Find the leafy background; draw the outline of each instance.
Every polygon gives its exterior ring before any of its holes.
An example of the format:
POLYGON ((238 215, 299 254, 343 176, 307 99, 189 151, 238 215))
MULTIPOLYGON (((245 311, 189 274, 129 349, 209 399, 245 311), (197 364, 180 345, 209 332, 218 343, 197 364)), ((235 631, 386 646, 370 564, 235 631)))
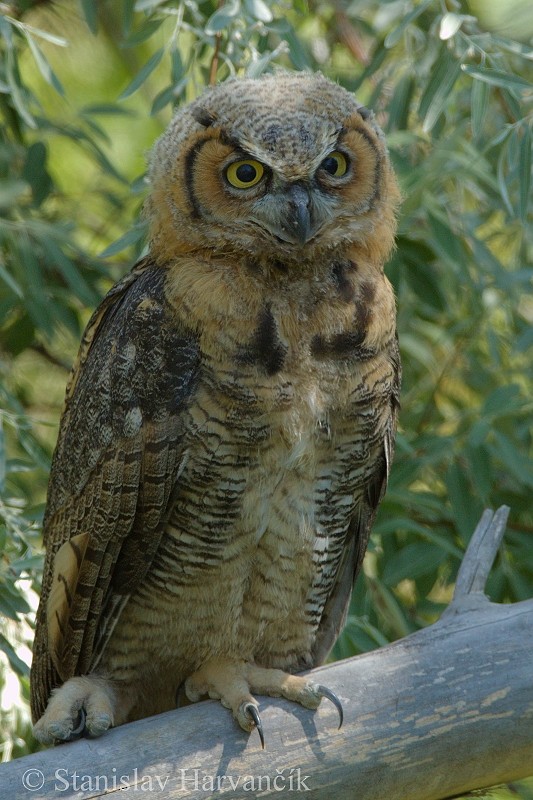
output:
MULTIPOLYGON (((531 248, 532 17, 527 1, 391 0, 269 2, 252 0, 166 2, 162 0, 21 2, 0 3, 0 637, 0 731, 3 761, 33 751, 28 708, 30 650, 42 561, 40 531, 47 477, 67 375, 87 317, 105 291, 126 272, 145 245, 139 213, 147 187, 144 176, 145 152, 171 118, 173 107, 198 95, 206 84, 233 74, 257 75, 276 66, 323 71, 375 110, 385 131, 404 195, 397 250, 387 269, 398 296, 400 338, 404 367, 401 425, 390 486, 375 527, 365 569, 355 591, 348 625, 333 654, 341 658, 385 644, 436 620, 450 598, 458 566, 483 507, 510 504, 512 511, 504 545, 490 576, 487 593, 498 603, 533 597, 533 462, 531 458, 533 311, 531 248)), ((493 790, 493 798, 533 798, 532 781, 493 790)))

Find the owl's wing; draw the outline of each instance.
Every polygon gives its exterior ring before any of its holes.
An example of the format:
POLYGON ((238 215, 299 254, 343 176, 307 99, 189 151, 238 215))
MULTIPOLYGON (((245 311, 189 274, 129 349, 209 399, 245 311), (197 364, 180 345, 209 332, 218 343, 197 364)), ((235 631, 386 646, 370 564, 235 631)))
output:
POLYGON ((51 690, 73 675, 86 673, 95 666, 128 597, 146 574, 163 534, 184 456, 183 435, 184 411, 194 390, 199 361, 198 347, 194 336, 176 328, 164 295, 165 270, 144 260, 108 294, 89 322, 70 378, 50 480, 43 535, 47 549, 40 606, 38 612, 31 679, 32 711, 35 721, 44 713, 51 690))
POLYGON ((380 502, 385 492, 393 456, 399 404, 401 370, 397 339, 395 339, 393 349, 388 356, 393 370, 389 411, 383 434, 381 455, 376 461, 375 468, 354 511, 350 524, 346 540, 346 544, 336 577, 324 607, 311 654, 313 668, 324 662, 345 624, 353 586, 361 568, 367 547, 371 529, 380 502))

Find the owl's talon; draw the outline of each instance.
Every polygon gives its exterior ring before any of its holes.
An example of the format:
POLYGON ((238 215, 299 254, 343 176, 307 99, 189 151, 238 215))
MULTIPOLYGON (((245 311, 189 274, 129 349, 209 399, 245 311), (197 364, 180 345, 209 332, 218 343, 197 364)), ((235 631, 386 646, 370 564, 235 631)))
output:
POLYGON ((244 712, 252 719, 258 732, 261 742, 262 749, 265 749, 265 743, 263 729, 262 724, 259 713, 256 706, 249 702, 244 708, 244 712))
POLYGON ((70 742, 82 737, 83 733, 85 732, 87 715, 85 710, 83 706, 79 709, 78 716, 76 722, 78 723, 74 729, 70 733, 69 737, 62 741, 70 742))
POLYGON ((331 690, 323 685, 318 685, 317 690, 320 696, 329 699, 333 703, 337 710, 339 715, 339 724, 338 729, 340 729, 343 723, 343 708, 341 702, 335 693, 331 690))

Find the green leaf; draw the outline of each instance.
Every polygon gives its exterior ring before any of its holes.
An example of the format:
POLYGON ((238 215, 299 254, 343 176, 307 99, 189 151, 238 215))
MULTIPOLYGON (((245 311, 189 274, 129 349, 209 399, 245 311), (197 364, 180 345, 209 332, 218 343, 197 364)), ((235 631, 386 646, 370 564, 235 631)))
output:
POLYGON ((416 533, 423 539, 437 546, 443 551, 451 555, 460 560, 463 554, 461 550, 449 539, 438 534, 427 525, 423 525, 406 516, 401 516, 397 517, 387 517, 385 521, 377 523, 372 529, 374 533, 385 535, 405 531, 403 532, 416 533))
POLYGON ((130 35, 133 23, 134 18, 135 4, 135 0, 123 0, 122 21, 122 35, 125 40, 130 35))
POLYGON ((405 611, 402 607, 392 591, 387 587, 383 581, 375 580, 370 583, 372 594, 375 595, 374 602, 379 608, 384 610, 387 620, 393 628, 395 637, 399 638, 407 635, 412 632, 412 626, 406 615, 405 611))
POLYGON ((490 89, 488 83, 474 79, 471 92, 471 119, 472 133, 476 140, 480 136, 486 117, 489 106, 490 89))
POLYGON ((383 580, 389 586, 393 587, 405 579, 415 579, 423 575, 434 572, 446 558, 445 552, 438 546, 426 543, 413 543, 407 545, 389 559, 383 569, 383 580))
POLYGON ((448 469, 445 480, 452 512, 456 527, 460 534, 463 542, 467 543, 471 537, 482 511, 482 505, 478 497, 474 496, 466 472, 458 462, 453 462, 448 469))
POLYGON ((34 129, 38 127, 33 116, 27 107, 25 95, 21 86, 15 59, 14 49, 8 48, 6 59, 6 75, 11 95, 11 99, 16 110, 28 127, 34 129))
MULTIPOLYGON (((86 144, 88 148, 93 154, 99 164, 104 171, 122 183, 127 184, 126 178, 118 172, 114 165, 109 160, 101 148, 96 143, 94 140, 84 134, 79 136, 86 144)), ((79 138, 75 136, 72 138, 79 138)))
POLYGON ((21 317, 17 317, 2 330, 0 330, 0 341, 4 350, 13 356, 17 356, 29 347, 34 342, 35 336, 35 328, 28 315, 24 313, 21 317))
POLYGON ((508 165, 509 149, 512 138, 512 133, 506 140, 502 146, 498 157, 497 168, 497 176, 500 193, 510 217, 515 217, 513 206, 509 195, 508 186, 508 165))
POLYGON ((99 299, 98 294, 88 285, 79 269, 65 254, 53 239, 49 238, 43 238, 42 243, 42 247, 47 257, 48 263, 58 270, 61 274, 74 295, 79 298, 82 302, 89 306, 93 306, 99 299))
POLYGON ((41 50, 31 36, 27 35, 27 40, 37 66, 45 81, 55 89, 60 95, 64 96, 64 89, 41 50))
POLYGON ((337 643, 334 654, 339 658, 347 657, 360 652, 368 652, 379 647, 386 646, 388 642, 387 638, 374 626, 365 618, 360 618, 353 615, 349 615, 346 625, 341 636, 341 640, 337 643))
POLYGON ((164 18, 160 18, 150 19, 138 30, 130 34, 127 39, 123 42, 122 47, 126 48, 135 47, 147 40, 158 30, 163 22, 164 18))
POLYGON ((147 226, 143 223, 139 223, 133 227, 118 239, 106 248, 100 255, 101 258, 108 258, 141 241, 146 235, 147 226))
POLYGON ((523 43, 497 35, 492 32, 491 37, 492 43, 496 46, 520 56, 529 60, 533 60, 533 49, 529 46, 523 43))
MULTIPOLYGON (((277 55, 276 51, 272 52, 268 51, 259 58, 251 61, 248 66, 246 72, 247 77, 257 77, 263 73, 268 65, 270 63, 275 59, 277 55)), ((277 49, 285 51, 286 43, 282 41, 277 49)))
POLYGON ((99 3, 95 0, 81 0, 81 4, 85 20, 92 34, 96 35, 98 31, 98 7, 99 3))
POLYGON ((523 130, 519 147, 519 180, 520 184, 519 203, 518 209, 519 215, 524 222, 526 221, 530 197, 531 175, 531 149, 532 145, 531 136, 531 129, 527 121, 522 126, 523 130))
POLYGON ((502 130, 499 131, 495 136, 491 138, 486 146, 486 150, 488 151, 493 148, 498 146, 509 136, 512 131, 513 127, 509 124, 503 126, 502 130))
POLYGON ((294 67, 298 70, 308 70, 312 68, 312 60, 305 44, 298 35, 292 26, 291 26, 284 20, 276 20, 268 29, 278 34, 289 49, 289 56, 294 67))
POLYGON ((131 82, 121 94, 118 99, 123 100, 135 93, 160 63, 164 54, 164 49, 160 48, 150 58, 131 82))
POLYGON ((465 19, 465 16, 451 12, 449 12, 444 14, 441 20, 439 28, 439 38, 444 41, 446 41, 454 36, 459 30, 465 19))
POLYGON ((31 186, 34 204, 37 208, 47 198, 51 191, 53 185, 51 177, 46 168, 47 153, 46 148, 43 142, 36 142, 27 149, 26 158, 22 172, 22 177, 31 186))
POLYGON ((265 23, 270 23, 273 19, 273 15, 267 4, 261 0, 245 0, 245 8, 251 17, 265 23))
MULTIPOLYGON (((524 575, 514 571, 509 574, 508 579, 513 592, 512 601, 514 602, 527 601, 531 599, 531 584, 524 575)), ((525 799, 527 800, 527 794, 525 799)))
POLYGON ((241 7, 239 0, 231 0, 219 8, 208 20, 205 26, 205 33, 209 36, 217 34, 228 27, 240 13, 241 7))
MULTIPOLYGON (((56 46, 67 47, 69 44, 68 40, 64 38, 30 25, 26 22, 23 23, 10 17, 10 24, 20 29, 25 36, 29 34, 43 39, 56 46)), ((0 25, 2 21, 2 17, 0 15, 0 25)))
POLYGON ((436 270, 435 261, 432 253, 424 244, 404 239, 401 256, 404 266, 403 276, 411 288, 422 301, 438 311, 444 311, 446 307, 446 297, 442 289, 439 275, 435 274, 436 270))
POLYGON ((151 108, 150 113, 152 116, 156 114, 175 99, 175 86, 171 84, 158 93, 154 99, 151 108))
POLYGON ((113 103, 102 103, 98 104, 93 104, 82 107, 80 113, 84 114, 105 115, 130 116, 134 116, 134 112, 130 109, 119 106, 113 103))
POLYGON ((461 64, 448 50, 443 48, 434 68, 429 82, 420 100, 419 113, 423 120, 423 129, 426 133, 432 130, 446 106, 446 102, 460 73, 461 64))
POLYGON ((441 288, 439 280, 439 276, 435 271, 435 266, 431 264, 421 264, 415 261, 406 261, 405 277, 408 283, 419 298, 437 311, 441 312, 445 310, 447 306, 447 299, 441 288))
POLYGON ((28 297, 25 302, 26 309, 36 329, 41 331, 50 341, 54 332, 55 319, 50 304, 50 297, 43 295, 38 297, 28 297))
POLYGON ((130 187, 132 194, 134 195, 145 194, 148 184, 146 174, 144 171, 142 174, 138 176, 131 182, 130 187))
POLYGON ((26 192, 28 192, 29 186, 25 180, 11 179, 0 181, 0 209, 10 210, 17 202, 20 197, 26 192))
POLYGON ((465 73, 479 80, 501 88, 522 92, 527 89, 529 90, 533 89, 533 84, 526 79, 512 73, 490 68, 472 66, 464 64, 460 67, 465 73))
POLYGON ((459 233, 455 233, 446 222, 439 218, 429 211, 428 215, 432 236, 429 240, 435 251, 443 261, 447 263, 453 268, 464 267, 461 271, 463 277, 467 277, 467 259, 461 237, 459 233))
POLYGON ((19 442, 34 464, 48 472, 50 468, 50 461, 49 456, 39 444, 29 430, 21 428, 19 431, 19 442))
POLYGON ((405 74, 399 80, 395 88, 393 96, 387 107, 388 114, 387 133, 396 130, 402 130, 407 128, 411 101, 416 87, 416 82, 414 76, 410 74, 405 74))
POLYGON ((408 332, 404 332, 400 339, 400 346, 402 353, 402 360, 406 360, 410 362, 413 359, 419 362, 423 367, 429 371, 433 370, 435 366, 435 355, 434 350, 429 343, 425 341, 418 335, 413 335, 408 332))
POLYGON ((21 287, 14 278, 10 274, 6 268, 5 265, 0 262, 0 278, 11 290, 19 299, 23 299, 24 295, 23 289, 21 287))
POLYGON ((4 635, 0 633, 0 650, 4 652, 13 670, 20 676, 28 677, 30 672, 28 665, 18 657, 16 653, 4 635))
POLYGON ((134 7, 135 11, 139 12, 144 11, 153 11, 157 7, 163 4, 167 0, 137 0, 134 7))
POLYGON ((350 83, 350 89, 355 92, 364 82, 380 69, 384 62, 389 57, 389 53, 383 44, 380 43, 373 54, 370 63, 365 68, 359 77, 352 83, 350 83))
POLYGON ((30 612, 31 608, 23 596, 13 587, 5 583, 0 583, 0 612, 10 619, 19 621, 20 616, 30 612))
POLYGON ((184 76, 185 68, 182 60, 180 51, 177 47, 173 47, 170 52, 171 64, 171 79, 173 84, 178 83, 184 76))
POLYGON ((292 4, 294 8, 300 15, 307 16, 309 13, 309 7, 308 0, 296 0, 292 4))
POLYGON ((491 492, 493 488, 494 476, 492 470, 490 451, 483 445, 476 447, 467 447, 466 454, 470 463, 470 471, 472 482, 482 500, 484 505, 488 505, 491 492))
POLYGON ((403 18, 401 23, 386 36, 384 43, 385 48, 389 49, 396 45, 402 37, 407 27, 419 16, 424 12, 427 7, 431 4, 432 0, 424 0, 422 2, 403 18))
POLYGON ((72 301, 72 296, 69 290, 58 290, 51 292, 50 307, 50 313, 53 319, 54 331, 59 327, 65 328, 75 339, 79 338, 81 332, 78 314, 67 304, 72 301))
MULTIPOLYGON (((34 465, 28 462, 21 459, 10 459, 6 461, 6 474, 20 474, 32 472, 35 468, 34 465)), ((37 560, 39 564, 39 557, 37 557, 37 560)))
POLYGON ((518 352, 524 352, 533 346, 533 326, 527 326, 522 334, 518 338, 515 343, 515 347, 518 352))
POLYGON ((501 460, 514 477, 521 485, 533 487, 533 463, 530 458, 519 450, 516 443, 507 436, 500 432, 495 430, 493 433, 495 444, 493 451, 501 460))
POLYGON ((491 417, 514 412, 517 407, 521 404, 521 394, 520 387, 516 384, 501 386, 492 391, 485 400, 481 412, 481 417, 487 416, 491 417))

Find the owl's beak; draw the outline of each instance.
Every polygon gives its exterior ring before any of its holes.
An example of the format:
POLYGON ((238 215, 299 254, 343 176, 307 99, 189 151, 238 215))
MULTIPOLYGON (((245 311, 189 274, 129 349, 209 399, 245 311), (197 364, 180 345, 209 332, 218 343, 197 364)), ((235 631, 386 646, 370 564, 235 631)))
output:
POLYGON ((303 184, 298 182, 290 185, 286 193, 287 203, 286 213, 280 221, 280 226, 282 234, 282 238, 286 241, 293 244, 305 245, 313 235, 314 231, 311 221, 310 206, 310 196, 308 191, 303 184))
POLYGON ((285 183, 277 191, 269 195, 266 203, 259 203, 256 207, 253 221, 259 224, 263 229, 280 242, 303 247, 315 235, 318 226, 314 217, 310 192, 309 188, 301 181, 295 181, 289 184, 285 183))

